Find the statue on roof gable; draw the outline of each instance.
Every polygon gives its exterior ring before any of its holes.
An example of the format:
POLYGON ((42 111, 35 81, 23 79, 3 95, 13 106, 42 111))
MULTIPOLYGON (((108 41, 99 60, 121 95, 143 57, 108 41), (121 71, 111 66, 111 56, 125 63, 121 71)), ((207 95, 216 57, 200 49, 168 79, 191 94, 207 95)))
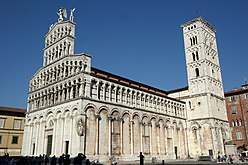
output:
POLYGON ((73 21, 74 17, 73 13, 74 15, 75 8, 71 9, 70 10, 70 21, 74 22, 73 21))
POLYGON ((58 22, 62 22, 63 20, 63 18, 67 18, 67 13, 65 7, 63 10, 62 6, 59 10, 59 12, 57 13, 59 17, 58 20, 58 22))

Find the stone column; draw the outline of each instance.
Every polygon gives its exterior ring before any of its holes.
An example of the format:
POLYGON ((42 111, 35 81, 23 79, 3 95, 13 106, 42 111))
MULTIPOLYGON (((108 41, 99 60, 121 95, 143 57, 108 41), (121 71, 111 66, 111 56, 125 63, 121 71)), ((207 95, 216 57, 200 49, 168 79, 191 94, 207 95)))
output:
POLYGON ((72 89, 74 89, 74 85, 71 85, 70 90, 70 99, 73 99, 73 94, 74 90, 72 89))
POLYGON ((79 97, 82 97, 83 95, 83 82, 80 82, 79 87, 79 97))
POLYGON ((122 117, 119 122, 120 122, 120 139, 121 145, 120 143, 121 149, 121 153, 120 153, 122 156, 123 152, 123 126, 124 120, 122 117))
POLYGON ((71 121, 70 126, 71 124, 70 135, 70 139, 69 152, 70 154, 74 154, 72 153, 72 149, 73 141, 72 143, 73 135, 73 129, 74 131, 73 127, 74 129, 73 125, 74 121, 74 117, 72 114, 70 117, 71 120, 69 121, 71 121))
POLYGON ((106 86, 107 85, 103 84, 103 100, 106 101, 106 86))
POLYGON ((44 143, 45 137, 45 125, 46 121, 45 120, 41 120, 43 121, 40 121, 40 126, 41 124, 40 131, 40 145, 36 147, 39 147, 42 154, 45 154, 45 147, 44 143))
MULTIPOLYGON (((38 155, 37 149, 38 149, 39 136, 40 130, 40 122, 35 123, 37 124, 36 138, 35 141, 35 148, 34 155, 38 155)), ((32 152, 32 154, 33 154, 33 153, 32 152)))
POLYGON ((111 122, 112 118, 111 116, 107 119, 109 119, 109 153, 108 151, 110 157, 112 153, 111 149, 112 151, 111 147, 112 149, 112 134, 111 136, 112 130, 112 120, 111 122))
POLYGON ((66 98, 65 100, 69 100, 70 98, 70 87, 67 87, 67 91, 66 98))
POLYGON ((29 136, 30 134, 28 143, 29 145, 28 146, 28 150, 27 154, 30 155, 32 155, 32 143, 33 131, 34 123, 31 123, 30 126, 30 132, 29 136))
POLYGON ((224 147, 223 140, 222 131, 220 127, 219 129, 219 137, 220 147, 222 154, 226 154, 224 152, 224 147))
POLYGON ((61 142, 60 149, 60 153, 64 153, 64 140, 63 142, 64 136, 64 129, 65 117, 61 117, 62 122, 61 126, 62 124, 61 131, 61 142))
POLYGON ((166 126, 166 124, 163 125, 164 133, 165 147, 165 152, 167 156, 168 154, 168 138, 167 140, 168 137, 167 132, 168 126, 166 126))
POLYGON ((141 120, 140 123, 140 141, 141 147, 140 145, 141 151, 142 153, 143 151, 143 124, 141 120))
POLYGON ((160 125, 159 123, 156 123, 156 130, 157 128, 156 132, 157 136, 156 134, 157 138, 157 143, 156 144, 157 154, 159 154, 160 156, 161 152, 161 143, 160 145, 161 139, 160 140, 161 134, 160 136, 161 133, 160 128, 161 130, 160 125))
POLYGON ((56 150, 57 144, 56 146, 57 143, 56 142, 57 132, 56 134, 57 130, 57 118, 54 118, 53 120, 54 122, 53 131, 52 146, 51 155, 55 155, 56 154, 56 150))
POLYGON ((211 127, 210 130, 211 130, 211 134, 212 146, 213 156, 216 156, 217 154, 215 151, 215 136, 213 135, 215 135, 214 131, 214 127, 211 127))
POLYGON ((135 154, 134 153, 134 139, 133 135, 134 137, 134 132, 133 128, 134 122, 132 119, 130 122, 131 126, 130 124, 131 130, 131 155, 135 154))
POLYGON ((95 149, 97 156, 99 153, 99 123, 101 119, 100 115, 96 115, 96 144, 95 149))
MULTIPOLYGON (((149 136, 150 144, 149 149, 149 153, 152 154, 152 125, 150 121, 148 124, 149 132, 149 136)), ((155 140, 156 140, 156 139, 155 138, 155 140)))
POLYGON ((90 97, 90 92, 91 84, 90 80, 87 79, 85 83, 85 95, 86 97, 90 97))
MULTIPOLYGON (((26 125, 27 121, 25 121, 26 123, 24 125, 24 130, 23 139, 27 140, 28 142, 29 138, 28 140, 29 136, 30 128, 28 124, 27 123, 26 125)), ((21 154, 24 156, 30 155, 28 153, 28 143, 22 143, 22 147, 21 154)))
POLYGON ((174 153, 174 145, 175 147, 174 139, 175 141, 174 132, 174 128, 172 125, 170 129, 171 129, 171 136, 172 142, 171 146, 172 146, 170 153, 170 154, 174 153))

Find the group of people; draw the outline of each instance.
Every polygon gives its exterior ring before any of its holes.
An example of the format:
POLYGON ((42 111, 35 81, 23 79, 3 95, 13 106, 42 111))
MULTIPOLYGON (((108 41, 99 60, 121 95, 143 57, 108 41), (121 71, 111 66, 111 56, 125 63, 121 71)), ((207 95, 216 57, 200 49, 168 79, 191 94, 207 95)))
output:
POLYGON ((73 159, 71 159, 69 154, 65 154, 61 155, 58 159, 55 155, 50 158, 46 155, 35 156, 29 157, 31 156, 21 157, 10 157, 8 153, 5 153, 0 159, 0 164, 3 165, 68 165, 72 164, 77 165, 82 165, 99 164, 99 162, 97 161, 90 162, 90 160, 88 159, 86 159, 86 157, 84 154, 80 153, 73 159))
POLYGON ((228 156, 227 158, 227 155, 220 156, 220 154, 218 154, 217 161, 218 162, 227 162, 233 164, 236 160, 235 156, 233 154, 228 156))

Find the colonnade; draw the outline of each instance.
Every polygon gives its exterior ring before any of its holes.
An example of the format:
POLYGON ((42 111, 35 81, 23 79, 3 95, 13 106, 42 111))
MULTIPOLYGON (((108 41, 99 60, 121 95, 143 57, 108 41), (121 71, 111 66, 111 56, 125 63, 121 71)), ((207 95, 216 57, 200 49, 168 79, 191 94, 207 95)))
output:
POLYGON ((91 98, 114 103, 121 104, 132 107, 144 109, 148 109, 154 111, 159 111, 176 116, 185 117, 185 107, 184 103, 181 103, 165 97, 149 93, 141 90, 137 90, 133 88, 131 88, 108 82, 106 82, 99 80, 93 78, 90 83, 90 96, 91 98))
POLYGON ((44 66, 49 64, 52 63, 52 62, 57 60, 66 55, 73 54, 72 47, 70 46, 72 46, 71 42, 67 41, 62 42, 61 40, 60 42, 56 43, 56 45, 52 47, 45 50, 44 53, 44 57, 43 62, 44 60, 44 66))
POLYGON ((185 107, 184 103, 179 102, 172 99, 157 95, 149 93, 144 91, 138 90, 106 81, 101 80, 97 81, 97 79, 93 78, 90 80, 92 81, 82 80, 79 75, 78 78, 74 78, 57 85, 56 84, 47 88, 41 89, 36 92, 32 92, 29 96, 29 105, 28 109, 33 110, 48 106, 82 96, 91 98, 97 100, 119 104, 134 108, 146 109, 152 111, 157 111, 174 116, 185 117, 185 107))
POLYGON ((43 70, 39 71, 35 76, 30 82, 30 92, 46 86, 52 83, 54 83, 69 77, 83 72, 86 70, 87 66, 87 64, 81 60, 68 60, 60 62, 60 63, 43 70))
POLYGON ((185 158, 187 154, 185 121, 180 119, 165 117, 167 116, 151 113, 147 113, 137 110, 125 111, 127 110, 114 109, 110 110, 105 106, 101 108, 97 109, 93 103, 89 105, 86 105, 84 115, 79 115, 80 113, 76 108, 72 109, 68 109, 51 111, 47 111, 46 114, 42 113, 41 116, 30 116, 25 123, 25 137, 30 143, 24 145, 24 155, 36 155, 49 153, 58 156, 67 152, 74 157, 80 152, 85 154, 90 157, 95 157, 96 155, 106 159, 111 155, 120 156, 124 159, 127 158, 138 159, 139 151, 150 157, 173 158, 185 158), (82 135, 78 135, 76 127, 77 122, 82 119, 85 127, 85 131, 82 135), (52 144, 51 149, 49 149, 47 137, 52 135, 52 144), (65 143, 66 141, 68 144, 68 150, 66 151, 65 143))
POLYGON ((55 29, 54 29, 52 33, 48 34, 50 35, 46 37, 45 43, 46 47, 50 46, 51 45, 59 40, 65 36, 70 35, 74 35, 70 33, 72 32, 72 29, 73 27, 66 25, 61 26, 61 25, 59 26, 55 29))
POLYGON ((85 90, 85 82, 80 78, 78 78, 71 81, 65 82, 63 84, 57 85, 47 88, 41 89, 41 90, 30 95, 28 101, 28 110, 30 111, 35 110, 49 106, 66 101, 83 96, 84 95, 83 93, 85 90))

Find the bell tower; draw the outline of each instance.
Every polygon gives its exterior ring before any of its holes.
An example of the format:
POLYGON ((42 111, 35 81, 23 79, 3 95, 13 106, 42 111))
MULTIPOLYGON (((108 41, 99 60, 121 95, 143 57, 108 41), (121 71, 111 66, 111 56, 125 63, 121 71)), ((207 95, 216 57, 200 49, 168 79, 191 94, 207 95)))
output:
POLYGON ((187 106, 188 133, 189 137, 189 153, 191 156, 208 155, 215 155, 219 152, 224 155, 225 151, 224 143, 231 139, 230 138, 230 130, 227 117, 221 73, 216 40, 216 29, 201 17, 198 17, 182 25, 183 31, 186 62, 188 82, 188 90, 186 95, 181 99, 186 102, 187 106))
MULTIPOLYGON (((216 40, 216 30, 207 22, 201 17, 197 17, 197 18, 193 20, 182 25, 183 30, 186 61, 188 80, 189 95, 193 98, 195 98, 191 104, 191 108, 194 108, 194 112, 201 113, 201 118, 204 117, 206 118, 211 117, 220 118, 227 121, 227 115, 223 116, 226 112, 224 101, 224 94, 221 73, 220 67, 217 47, 216 40), (205 109, 203 114, 202 111, 203 105, 205 109)), ((191 118, 198 118, 193 116, 192 114, 191 118)))

